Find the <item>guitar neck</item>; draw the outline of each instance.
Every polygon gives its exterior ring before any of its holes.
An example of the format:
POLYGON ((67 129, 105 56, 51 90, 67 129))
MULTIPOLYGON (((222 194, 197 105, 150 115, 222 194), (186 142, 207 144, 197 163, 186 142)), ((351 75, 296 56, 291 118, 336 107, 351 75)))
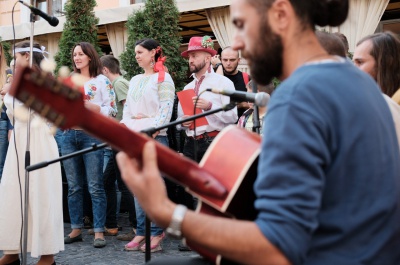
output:
MULTIPOLYGON (((49 73, 25 67, 20 69, 16 75, 9 93, 17 98, 29 108, 31 108, 43 117, 52 122, 58 127, 66 129, 78 126, 86 131, 90 134, 112 145, 115 149, 124 151, 131 157, 141 160, 144 144, 153 139, 136 132, 132 131, 115 120, 88 109, 84 105, 83 96, 78 85, 74 84, 71 78, 67 78, 62 81, 56 79, 49 73)), ((219 199, 223 198, 227 193, 227 189, 218 181, 205 170, 199 167, 197 163, 179 155, 175 152, 156 141, 157 157, 159 169, 173 180, 187 187, 201 196, 219 199)))
MULTIPOLYGON (((223 197, 226 193, 226 189, 207 172, 198 166, 198 164, 189 159, 178 154, 162 144, 155 142, 156 144, 158 166, 162 172, 180 184, 189 188, 200 195, 216 197, 223 197)), ((89 133, 103 140, 111 145, 116 149, 127 153, 131 157, 141 160, 142 156, 142 151, 146 142, 153 140, 146 135, 129 130, 125 125, 120 124, 113 119, 109 118, 97 113, 88 110, 84 115, 84 120, 79 126, 89 133)))

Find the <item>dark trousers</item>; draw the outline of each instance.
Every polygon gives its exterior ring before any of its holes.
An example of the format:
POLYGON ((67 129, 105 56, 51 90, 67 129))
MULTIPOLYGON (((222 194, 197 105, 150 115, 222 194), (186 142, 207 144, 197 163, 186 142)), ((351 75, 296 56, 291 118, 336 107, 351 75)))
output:
MULTIPOLYGON (((118 166, 115 160, 114 160, 115 162, 116 173, 116 177, 118 185, 118 188, 121 193, 121 203, 123 202, 126 207, 125 208, 127 209, 129 216, 129 221, 131 226, 135 228, 137 227, 136 213, 135 206, 134 198, 132 194, 128 189, 122 179, 121 176, 118 166)), ((114 158, 116 157, 117 152, 115 152, 115 154, 114 158)))
POLYGON ((185 140, 185 146, 184 144, 183 154, 187 157, 197 162, 200 162, 211 143, 215 137, 207 137, 206 135, 206 137, 196 140, 195 139, 191 137, 187 137, 185 140))
MULTIPOLYGON (((211 143, 215 137, 210 137, 206 136, 206 137, 196 140, 190 137, 186 137, 184 146, 183 150, 183 154, 187 157, 197 162, 200 162, 211 143)), ((176 203, 182 204, 190 209, 194 210, 197 204, 197 200, 193 198, 193 196, 185 191, 183 187, 177 184, 171 183, 167 183, 167 185, 170 185, 168 189, 172 191, 169 195, 172 201, 176 203)))
POLYGON ((109 159, 106 167, 104 173, 104 185, 106 193, 107 199, 106 224, 105 224, 107 228, 118 228, 117 217, 117 200, 116 187, 115 185, 117 180, 118 185, 118 189, 120 190, 122 196, 122 200, 127 204, 129 215, 129 220, 132 226, 136 228, 136 219, 134 199, 132 195, 128 190, 122 180, 120 172, 116 162, 116 156, 117 152, 113 150, 112 154, 109 159))
POLYGON ((104 182, 104 186, 106 194, 107 200, 106 221, 105 226, 108 228, 118 228, 117 220, 117 216, 116 212, 117 206, 116 181, 116 175, 115 154, 113 151, 110 157, 107 164, 103 174, 104 182))

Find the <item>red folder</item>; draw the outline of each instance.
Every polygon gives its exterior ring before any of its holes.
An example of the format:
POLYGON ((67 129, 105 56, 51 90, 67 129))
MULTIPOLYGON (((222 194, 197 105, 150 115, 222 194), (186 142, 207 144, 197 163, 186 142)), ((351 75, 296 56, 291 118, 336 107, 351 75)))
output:
MULTIPOLYGON (((193 100, 192 98, 196 96, 194 90, 195 89, 189 89, 178 92, 177 93, 178 98, 183 110, 184 115, 187 115, 192 116, 195 114, 201 114, 202 110, 198 108, 196 108, 195 113, 193 113, 194 107, 193 100)), ((205 117, 201 117, 201 118, 196 119, 196 127, 202 126, 204 125, 208 125, 208 121, 205 117)), ((194 128, 194 123, 192 123, 193 124, 189 127, 192 131, 194 128)))

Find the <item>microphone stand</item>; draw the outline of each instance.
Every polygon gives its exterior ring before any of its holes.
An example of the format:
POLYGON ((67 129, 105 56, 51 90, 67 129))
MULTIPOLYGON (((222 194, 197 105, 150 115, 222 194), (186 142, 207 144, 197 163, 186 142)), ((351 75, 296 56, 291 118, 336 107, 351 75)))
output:
MULTIPOLYGON (((141 131, 151 137, 154 133, 163 129, 167 128, 190 121, 222 111, 228 111, 232 109, 236 106, 236 103, 232 102, 219 108, 191 116, 187 118, 171 122, 167 124, 161 126, 148 128, 141 131)), ((89 148, 83 149, 79 151, 71 153, 49 161, 46 161, 31 165, 26 166, 26 171, 28 172, 45 167, 49 165, 72 157, 94 151, 107 146, 106 142, 98 145, 94 144, 89 148)), ((146 262, 150 261, 151 257, 151 253, 150 249, 151 245, 150 235, 151 225, 150 219, 146 216, 145 229, 145 242, 146 246, 145 251, 145 260, 146 262)))
MULTIPOLYGON (((261 129, 259 114, 259 108, 255 103, 253 106, 254 111, 253 112, 253 132, 260 134, 260 127, 261 129)), ((255 82, 252 82, 252 91, 253 93, 257 93, 258 92, 257 85, 255 82)))
MULTIPOLYGON (((23 218, 22 217, 23 222, 23 230, 22 247, 21 252, 22 250, 22 263, 20 264, 27 265, 27 258, 28 224, 29 194, 29 171, 25 170, 25 185, 24 206, 25 204, 23 218)), ((27 129, 27 140, 25 156, 25 168, 30 165, 30 140, 31 110, 29 107, 28 111, 29 115, 28 114, 27 129)), ((35 15, 31 10, 30 15, 31 28, 30 35, 30 66, 32 69, 33 63, 33 41, 34 29, 35 15)), ((33 0, 33 5, 36 6, 36 0, 33 0)))

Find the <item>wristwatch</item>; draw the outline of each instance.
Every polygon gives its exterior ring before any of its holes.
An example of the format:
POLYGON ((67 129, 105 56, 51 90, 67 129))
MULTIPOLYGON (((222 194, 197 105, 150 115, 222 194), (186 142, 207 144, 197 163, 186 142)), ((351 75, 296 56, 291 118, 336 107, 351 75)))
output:
POLYGON ((175 208, 172 217, 171 221, 167 229, 166 228, 166 233, 170 236, 176 239, 181 239, 182 237, 181 225, 185 215, 187 211, 187 207, 183 205, 178 204, 175 208))
POLYGON ((217 69, 221 64, 222 66, 222 63, 218 63, 216 64, 215 64, 214 68, 217 69))

